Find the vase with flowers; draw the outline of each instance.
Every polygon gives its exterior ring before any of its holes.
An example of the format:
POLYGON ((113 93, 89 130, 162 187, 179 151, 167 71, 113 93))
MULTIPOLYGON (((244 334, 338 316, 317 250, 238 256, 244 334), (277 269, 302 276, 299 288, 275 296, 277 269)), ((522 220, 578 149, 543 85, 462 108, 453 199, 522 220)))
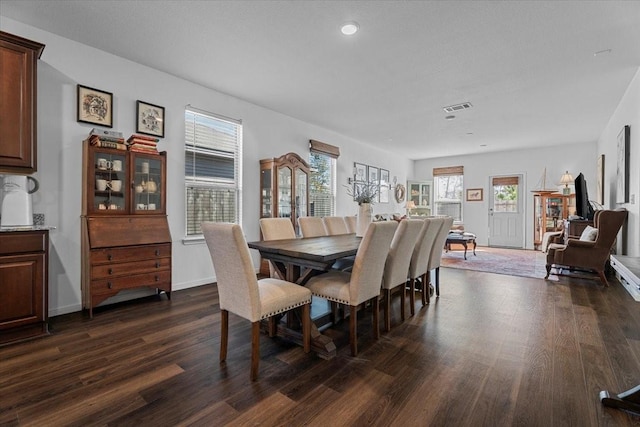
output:
POLYGON ((378 195, 379 187, 377 184, 362 182, 356 182, 351 186, 347 186, 347 193, 358 203, 359 207, 357 218, 356 236, 363 237, 369 225, 372 221, 372 205, 375 201, 378 195))

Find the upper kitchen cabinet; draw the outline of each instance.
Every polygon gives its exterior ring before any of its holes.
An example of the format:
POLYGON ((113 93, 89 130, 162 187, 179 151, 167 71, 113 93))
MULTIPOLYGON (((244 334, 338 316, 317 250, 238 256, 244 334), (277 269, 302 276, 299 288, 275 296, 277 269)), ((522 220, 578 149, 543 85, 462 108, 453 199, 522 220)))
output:
POLYGON ((0 173, 7 173, 30 174, 37 170, 37 140, 36 136, 37 124, 36 116, 37 110, 37 63, 44 48, 42 44, 0 31, 0 173))

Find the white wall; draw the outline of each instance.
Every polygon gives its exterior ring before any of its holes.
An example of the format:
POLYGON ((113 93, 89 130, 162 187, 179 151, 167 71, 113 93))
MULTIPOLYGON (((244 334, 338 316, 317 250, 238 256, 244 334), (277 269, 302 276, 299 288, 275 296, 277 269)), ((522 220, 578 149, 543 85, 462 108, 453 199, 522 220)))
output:
POLYGON ((596 159, 596 142, 583 143, 564 145, 553 148, 539 148, 527 150, 510 151, 420 160, 414 163, 414 178, 418 180, 432 180, 433 167, 464 166, 464 188, 483 188, 483 202, 463 202, 463 219, 465 230, 476 233, 478 245, 487 245, 489 221, 488 212, 489 206, 487 193, 491 188, 489 177, 514 174, 520 174, 524 176, 525 185, 523 190, 525 219, 524 231, 526 249, 533 249, 533 197, 531 193, 537 186, 546 167, 547 187, 552 188, 556 187, 563 173, 568 170, 574 177, 581 171, 586 178, 591 199, 595 191, 596 159))
POLYGON ((640 197, 640 68, 629 86, 598 141, 597 146, 598 154, 605 154, 605 206, 610 209, 624 207, 629 211, 627 224, 620 235, 617 248, 618 253, 636 257, 640 255, 640 219, 638 203, 638 197, 640 197), (629 125, 631 129, 630 136, 630 174, 629 181, 630 199, 634 203, 616 204, 617 160, 617 136, 625 125, 629 125))
MULTIPOLYGON (((1 30, 46 44, 38 68, 38 172, 34 175, 40 182, 40 190, 34 194, 34 212, 45 214, 47 224, 57 227, 50 233, 51 249, 49 272, 49 313, 55 315, 81 310, 80 230, 82 166, 81 162, 82 143, 93 126, 76 122, 76 85, 80 84, 114 93, 113 129, 123 132, 126 137, 135 132, 135 100, 142 100, 165 107, 165 137, 159 145, 159 150, 166 150, 168 162, 167 197, 168 218, 173 242, 173 289, 180 289, 212 282, 214 274, 205 243, 186 245, 181 241, 184 236, 184 157, 183 152, 184 130, 184 110, 187 105, 243 121, 243 226, 248 240, 257 240, 259 236, 259 160, 294 151, 306 158, 308 151, 308 140, 314 139, 338 146, 342 149, 338 165, 338 188, 337 215, 356 213, 356 205, 347 195, 343 186, 352 172, 354 161, 385 168, 401 182, 406 181, 406 172, 411 170, 414 162, 390 152, 382 151, 336 133, 292 118, 138 64, 4 17, 0 16, 1 30)), ((399 204, 378 204, 374 208, 376 213, 399 211, 399 204)), ((254 253, 255 266, 258 259, 254 253)))

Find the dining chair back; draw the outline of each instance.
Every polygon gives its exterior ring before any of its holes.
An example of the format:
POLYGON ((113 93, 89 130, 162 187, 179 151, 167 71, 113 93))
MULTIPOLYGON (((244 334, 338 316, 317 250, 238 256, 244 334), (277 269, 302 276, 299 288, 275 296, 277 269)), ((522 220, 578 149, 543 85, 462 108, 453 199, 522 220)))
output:
POLYGON ((421 287, 422 301, 423 305, 429 302, 428 283, 428 265, 429 259, 435 239, 444 222, 444 218, 426 218, 412 254, 409 270, 409 287, 410 305, 411 315, 415 314, 415 299, 416 283, 421 282, 421 287))
MULTIPOLYGON (((440 293, 440 284, 439 277, 442 255, 447 237, 453 225, 454 221, 453 217, 447 216, 444 220, 439 232, 434 241, 433 248, 430 255, 428 266, 428 272, 435 270, 435 291, 437 297, 440 293)), ((428 287, 426 291, 429 291, 428 287)))
MULTIPOLYGON (((259 222, 263 240, 279 240, 296 238, 295 230, 291 221, 289 218, 261 218, 259 222)), ((269 260, 269 267, 270 277, 285 279, 278 273, 278 269, 269 260)))
POLYGON ((324 236, 328 235, 322 217, 300 217, 298 220, 303 238, 304 237, 313 237, 324 236))
POLYGON ((344 219, 347 226, 347 229, 349 233, 356 233, 357 225, 357 216, 345 216, 344 219))
POLYGON ((258 374, 260 321, 301 306, 303 307, 303 339, 305 352, 310 351, 310 314, 311 292, 304 287, 282 280, 269 278, 257 280, 249 249, 240 226, 236 224, 205 222, 201 225, 215 271, 221 315, 221 336, 220 363, 224 362, 226 358, 228 339, 228 313, 231 312, 252 322, 252 337, 251 380, 255 380, 258 374))
POLYGON ((382 288, 384 296, 383 302, 384 322, 386 331, 390 331, 390 317, 391 297, 393 292, 397 290, 402 290, 401 303, 401 321, 405 321, 406 282, 407 280, 409 267, 412 255, 416 242, 424 223, 422 219, 405 219, 400 222, 395 232, 385 264, 382 281, 382 288))
POLYGON ((324 224, 327 231, 328 235, 334 235, 349 234, 346 223, 344 217, 338 216, 331 216, 327 217, 323 217, 324 224))
POLYGON ((313 294, 330 301, 350 306, 350 340, 351 352, 353 356, 357 356, 357 309, 359 305, 367 301, 372 301, 374 337, 376 340, 379 335, 378 317, 380 288, 385 264, 393 237, 398 224, 394 221, 374 222, 368 228, 359 246, 351 273, 335 270, 313 277, 308 281, 307 286, 313 294))

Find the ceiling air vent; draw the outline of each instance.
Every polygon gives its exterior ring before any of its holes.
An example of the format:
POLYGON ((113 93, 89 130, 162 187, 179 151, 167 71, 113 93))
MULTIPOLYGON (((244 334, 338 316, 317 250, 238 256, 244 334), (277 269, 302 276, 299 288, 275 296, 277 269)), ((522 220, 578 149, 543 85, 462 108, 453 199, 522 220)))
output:
POLYGON ((472 104, 469 102, 466 102, 458 104, 444 107, 443 106, 444 111, 448 113, 451 113, 471 108, 472 104))

